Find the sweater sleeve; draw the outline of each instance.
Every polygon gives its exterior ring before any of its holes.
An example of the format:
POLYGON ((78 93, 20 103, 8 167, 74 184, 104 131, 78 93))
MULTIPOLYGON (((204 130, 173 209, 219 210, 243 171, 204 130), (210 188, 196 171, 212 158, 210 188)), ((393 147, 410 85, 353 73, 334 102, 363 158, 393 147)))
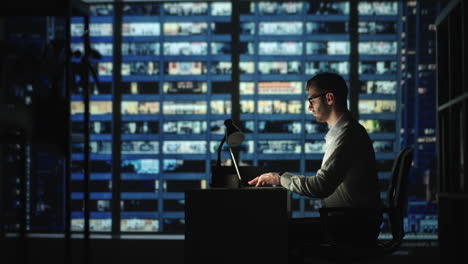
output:
POLYGON ((332 194, 341 183, 352 159, 352 142, 350 142, 350 137, 345 134, 337 139, 335 148, 326 161, 318 171, 316 175, 311 177, 307 177, 302 175, 295 175, 286 171, 281 177, 281 185, 291 191, 303 195, 320 198, 325 198, 332 194))

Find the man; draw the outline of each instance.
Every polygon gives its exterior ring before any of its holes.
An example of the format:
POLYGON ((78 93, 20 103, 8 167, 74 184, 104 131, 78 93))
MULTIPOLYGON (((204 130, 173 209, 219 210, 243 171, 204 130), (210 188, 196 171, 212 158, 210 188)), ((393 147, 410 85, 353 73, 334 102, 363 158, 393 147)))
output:
MULTIPOLYGON (((337 74, 331 73, 320 73, 309 80, 306 85, 308 92, 309 109, 315 117, 318 122, 326 122, 330 128, 325 137, 325 151, 321 166, 314 177, 307 177, 286 172, 280 173, 271 172, 263 174, 253 179, 249 184, 258 186, 269 185, 280 185, 293 192, 311 197, 324 199, 325 207, 353 207, 378 208, 381 204, 374 150, 370 139, 365 129, 351 115, 347 108, 347 86, 345 80, 337 74)), ((319 218, 298 218, 290 220, 290 241, 293 245, 308 240, 319 242, 323 241, 319 218)), ((337 223, 340 235, 345 237, 347 233, 355 238, 358 234, 354 234, 348 229, 353 229, 353 225, 367 225, 363 223, 337 223)), ((376 217, 375 226, 376 233, 373 237, 377 238, 381 215, 376 217)))

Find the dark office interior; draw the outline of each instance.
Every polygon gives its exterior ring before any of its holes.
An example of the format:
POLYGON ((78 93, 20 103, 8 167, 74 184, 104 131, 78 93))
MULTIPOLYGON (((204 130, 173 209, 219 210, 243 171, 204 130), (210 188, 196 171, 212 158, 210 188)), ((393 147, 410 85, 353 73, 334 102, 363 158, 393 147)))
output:
POLYGON ((245 174, 248 179, 265 172, 286 172, 313 177, 321 167, 328 125, 317 121, 308 109, 306 81, 322 71, 340 74, 348 85, 348 109, 368 133, 375 153, 380 198, 386 207, 377 243, 371 245, 341 244, 331 240, 317 246, 301 245, 300 263, 468 263, 468 179, 466 175, 468 131, 468 79, 467 2, 462 0, 381 0, 377 1, 331 0, 274 1, 248 0, 153 1, 138 0, 46 0, 42 1, 10 1, 0 5, 0 263, 10 264, 57 263, 292 263, 288 257, 288 219, 320 217, 327 235, 327 212, 322 199, 298 195, 281 187, 243 188, 247 180, 235 178, 245 174), (235 133, 242 133, 242 140, 236 145, 229 139, 235 133))

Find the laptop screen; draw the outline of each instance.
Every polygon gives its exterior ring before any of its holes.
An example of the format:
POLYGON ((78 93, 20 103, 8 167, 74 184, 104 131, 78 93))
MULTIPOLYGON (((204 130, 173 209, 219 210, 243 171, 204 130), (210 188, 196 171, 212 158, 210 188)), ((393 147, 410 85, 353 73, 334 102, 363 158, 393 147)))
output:
POLYGON ((235 168, 237 175, 239 179, 239 182, 242 183, 242 179, 240 175, 239 169, 235 158, 231 149, 232 148, 229 148, 230 154, 235 168))

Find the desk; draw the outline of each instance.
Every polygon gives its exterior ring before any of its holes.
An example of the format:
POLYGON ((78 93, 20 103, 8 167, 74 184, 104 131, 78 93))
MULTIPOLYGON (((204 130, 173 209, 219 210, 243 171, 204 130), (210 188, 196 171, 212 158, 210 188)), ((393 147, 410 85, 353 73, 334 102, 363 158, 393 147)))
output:
POLYGON ((287 263, 288 235, 288 219, 290 215, 290 195, 286 189, 279 187, 262 187, 258 188, 232 189, 220 188, 191 190, 185 191, 185 263, 279 263, 283 264, 287 263))

